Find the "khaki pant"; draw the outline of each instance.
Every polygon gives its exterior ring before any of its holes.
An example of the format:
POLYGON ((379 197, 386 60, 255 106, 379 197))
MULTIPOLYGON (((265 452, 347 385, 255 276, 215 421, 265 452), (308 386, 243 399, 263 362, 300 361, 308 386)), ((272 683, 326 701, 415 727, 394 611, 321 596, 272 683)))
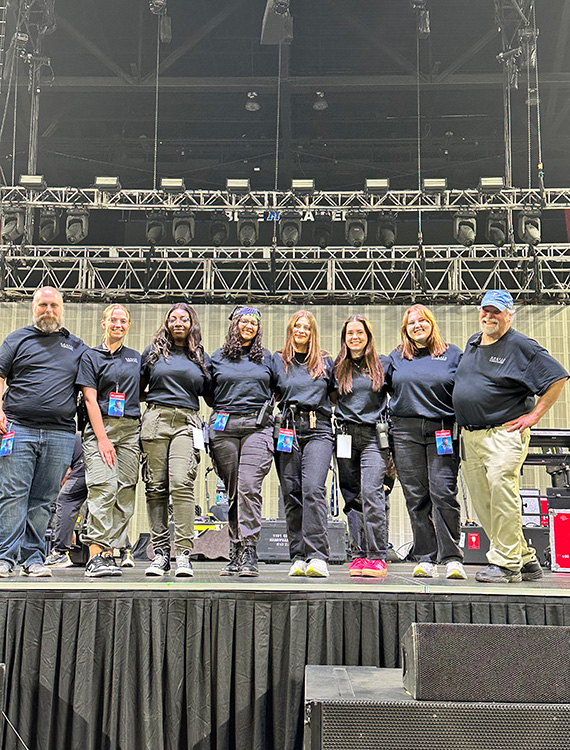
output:
POLYGON ((477 516, 491 542, 487 558, 489 563, 514 570, 518 570, 527 563, 536 559, 535 550, 528 546, 523 535, 519 486, 520 471, 527 453, 530 440, 530 430, 508 432, 504 427, 472 431, 462 430, 463 453, 461 466, 477 516))
POLYGON ((168 555, 170 548, 169 515, 169 502, 171 503, 174 522, 174 539, 177 552, 193 549, 195 506, 194 486, 200 454, 194 447, 192 427, 202 427, 197 411, 181 408, 150 405, 143 416, 141 427, 141 441, 143 453, 143 477, 146 487, 147 508, 154 551, 159 549, 168 555))
POLYGON ((90 424, 86 427, 83 438, 83 445, 86 473, 88 511, 87 526, 83 541, 88 544, 97 544, 104 550, 125 548, 127 544, 127 528, 135 507, 135 491, 138 478, 140 450, 139 443, 139 420, 126 418, 103 417, 106 433, 116 452, 116 462, 112 468, 100 457, 97 440, 90 424))

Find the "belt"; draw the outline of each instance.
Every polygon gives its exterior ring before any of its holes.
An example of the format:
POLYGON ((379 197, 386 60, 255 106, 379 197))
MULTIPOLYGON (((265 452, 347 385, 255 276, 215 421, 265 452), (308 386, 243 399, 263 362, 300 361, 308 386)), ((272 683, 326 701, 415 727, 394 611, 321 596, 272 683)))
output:
POLYGON ((468 425, 464 425, 460 428, 470 431, 470 432, 484 430, 497 428, 503 426, 500 424, 496 424, 492 425, 486 425, 480 426, 468 425))

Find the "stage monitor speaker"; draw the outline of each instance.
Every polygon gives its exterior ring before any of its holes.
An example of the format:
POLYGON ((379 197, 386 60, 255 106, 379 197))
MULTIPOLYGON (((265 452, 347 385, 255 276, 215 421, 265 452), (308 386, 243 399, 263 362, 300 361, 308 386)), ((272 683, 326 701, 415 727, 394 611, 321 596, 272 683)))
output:
MULTIPOLYGON (((481 526, 461 526, 460 545, 464 554, 464 564, 472 564, 487 565, 487 560, 486 554, 489 549, 489 539, 481 526)), ((549 565, 550 561, 549 544, 549 526, 529 526, 523 528, 523 533, 528 544, 536 550, 537 558, 541 565, 549 565)))
POLYGON ((490 701, 527 703, 557 703, 570 702, 570 627, 517 625, 437 623, 413 623, 402 639, 401 648, 404 686, 414 698, 421 700, 452 701, 490 701))
POLYGON ((490 750, 565 750, 569 747, 570 725, 570 704, 524 704, 417 701, 407 694, 402 685, 401 670, 363 667, 307 666, 305 674, 305 750, 490 750))

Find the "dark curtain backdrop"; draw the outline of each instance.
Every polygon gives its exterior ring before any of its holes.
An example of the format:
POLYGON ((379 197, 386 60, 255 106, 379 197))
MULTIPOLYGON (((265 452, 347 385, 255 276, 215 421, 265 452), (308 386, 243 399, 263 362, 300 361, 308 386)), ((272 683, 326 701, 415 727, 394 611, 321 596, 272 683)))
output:
MULTIPOLYGON (((29 747, 39 750, 207 750, 302 750, 304 667, 308 664, 399 666, 399 640, 413 621, 553 625, 570 625, 570 599, 532 596, 517 600, 511 596, 417 595, 370 592, 322 593, 197 592, 187 591, 150 592, 84 591, 71 592, 0 591, 1 661, 6 663, 6 713, 29 747)), ((3 725, 3 749, 22 750, 12 730, 3 725)))

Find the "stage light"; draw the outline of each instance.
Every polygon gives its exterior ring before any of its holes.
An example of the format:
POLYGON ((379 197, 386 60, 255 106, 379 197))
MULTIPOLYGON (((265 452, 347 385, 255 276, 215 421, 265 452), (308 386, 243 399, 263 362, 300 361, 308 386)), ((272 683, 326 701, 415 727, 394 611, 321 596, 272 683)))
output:
POLYGON ((531 246, 537 246, 541 241, 541 225, 540 212, 536 211, 524 211, 519 214, 518 223, 518 234, 521 241, 531 246))
POLYGON ((244 194, 250 192, 250 183, 249 179, 227 179, 226 184, 226 188, 228 192, 239 193, 244 194))
POLYGON ((505 181, 504 177, 481 177, 479 181, 479 191, 483 193, 491 193, 498 192, 504 189, 505 185, 505 181))
POLYGON ((355 212, 347 213, 345 227, 345 236, 348 243, 354 247, 360 247, 365 243, 367 235, 367 221, 366 214, 355 212))
POLYGON ((330 244, 332 236, 332 217, 328 214, 322 214, 315 217, 315 221, 313 231, 313 242, 322 249, 324 249, 330 244))
POLYGON ((89 214, 87 210, 81 209, 75 209, 68 212, 66 220, 66 239, 71 244, 77 244, 81 242, 87 237, 89 229, 89 214))
POLYGON ((166 234, 165 218, 164 215, 158 212, 153 212, 148 215, 147 218, 145 230, 147 240, 151 246, 155 246, 163 242, 166 234))
POLYGON ((387 178, 380 178, 376 179, 366 179, 365 184, 365 191, 369 194, 384 194, 388 192, 390 188, 390 180, 387 178))
POLYGON ((23 187, 27 189, 34 190, 42 190, 46 188, 47 184, 43 175, 20 175, 19 184, 23 187))
POLYGON ((161 178, 160 183, 160 189, 165 192, 170 193, 180 193, 185 191, 185 183, 183 178, 161 178))
POLYGON ((189 245, 193 239, 195 234, 195 220, 193 212, 189 211, 184 212, 180 212, 173 217, 172 230, 175 244, 182 246, 183 245, 189 245))
POLYGON ((117 192, 121 190, 121 185, 118 176, 96 176, 94 180, 94 188, 106 192, 117 192))
POLYGON ((9 242, 14 242, 24 234, 25 224, 25 212, 23 208, 11 207, 4 207, 2 210, 2 240, 9 242))
POLYGON ((488 215, 486 226, 486 237, 489 242, 497 247, 501 247, 506 243, 508 234, 507 223, 505 214, 501 212, 495 212, 488 215))
POLYGON ((447 178, 422 178, 422 191, 425 193, 439 193, 447 190, 447 178))
POLYGON ((312 105, 313 109, 316 111, 323 111, 327 109, 329 105, 325 97, 325 93, 321 91, 316 91, 316 98, 312 105))
POLYGON ((454 237, 457 242, 466 247, 471 247, 475 242, 477 230, 476 217, 475 213, 468 211, 458 212, 454 217, 454 237))
POLYGON ((254 112, 261 110, 261 106, 257 99, 258 95, 256 91, 251 91, 247 93, 247 99, 244 107, 247 111, 254 112))
POLYGON ((283 211, 281 214, 279 224, 279 233, 280 243, 288 247, 294 247, 299 244, 301 237, 301 214, 296 211, 283 211))
POLYGON ((238 218, 238 227, 237 231, 238 237, 238 244, 245 247, 250 247, 256 244, 258 237, 258 218, 256 212, 242 212, 238 218))
POLYGON ((211 242, 215 247, 219 247, 225 244, 229 238, 229 218, 223 213, 214 213, 211 218, 210 231, 210 238, 211 242))
POLYGON ((38 233, 40 241, 44 243, 50 243, 59 235, 60 231, 59 212, 54 209, 41 209, 39 217, 39 228, 38 233))
POLYGON ((390 212, 380 214, 378 221, 378 228, 377 232, 378 240, 383 246, 389 249, 393 247, 396 241, 397 230, 396 225, 396 216, 390 212))
POLYGON ((291 188, 292 192, 302 195, 307 195, 315 193, 315 183, 314 179, 292 179, 291 184, 291 188))

